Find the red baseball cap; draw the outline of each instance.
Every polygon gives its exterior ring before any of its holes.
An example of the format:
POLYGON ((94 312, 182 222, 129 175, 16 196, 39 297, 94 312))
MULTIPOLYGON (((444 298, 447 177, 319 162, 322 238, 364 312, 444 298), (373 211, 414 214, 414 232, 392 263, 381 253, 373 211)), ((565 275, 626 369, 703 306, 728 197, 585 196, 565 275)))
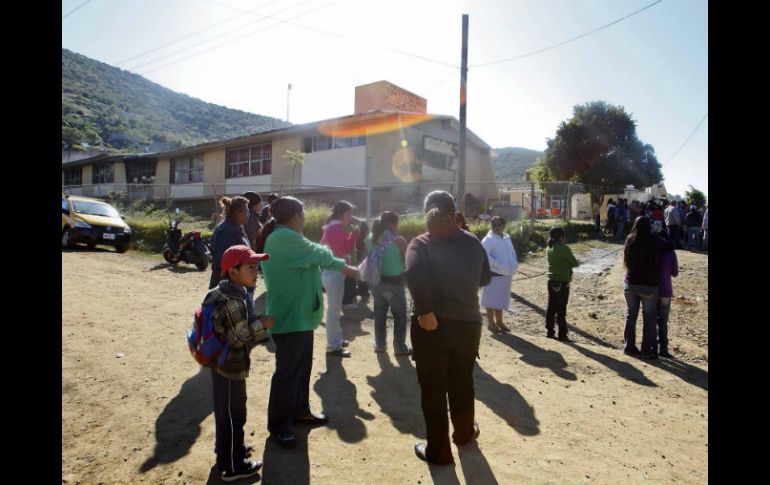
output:
POLYGON ((229 270, 229 269, 238 264, 250 264, 269 259, 269 255, 265 253, 255 253, 252 249, 245 245, 237 245, 229 248, 223 254, 221 261, 221 272, 224 276, 229 270))

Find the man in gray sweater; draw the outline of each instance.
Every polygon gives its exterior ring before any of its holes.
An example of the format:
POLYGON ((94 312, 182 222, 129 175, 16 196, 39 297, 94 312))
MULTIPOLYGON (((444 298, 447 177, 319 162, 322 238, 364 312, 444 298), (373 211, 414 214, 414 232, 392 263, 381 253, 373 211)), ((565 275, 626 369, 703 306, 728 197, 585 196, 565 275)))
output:
POLYGON ((448 465, 454 462, 448 435, 447 398, 454 431, 452 438, 457 445, 465 445, 479 436, 479 429, 474 420, 473 366, 478 353, 482 323, 482 316, 479 310, 478 289, 490 283, 491 274, 486 252, 478 239, 473 235, 458 228, 455 220, 456 208, 453 197, 445 191, 434 191, 427 195, 424 206, 427 217, 428 232, 416 237, 408 246, 406 256, 406 278, 413 302, 411 337, 427 434, 427 443, 416 443, 415 452, 420 459, 437 465, 448 465))

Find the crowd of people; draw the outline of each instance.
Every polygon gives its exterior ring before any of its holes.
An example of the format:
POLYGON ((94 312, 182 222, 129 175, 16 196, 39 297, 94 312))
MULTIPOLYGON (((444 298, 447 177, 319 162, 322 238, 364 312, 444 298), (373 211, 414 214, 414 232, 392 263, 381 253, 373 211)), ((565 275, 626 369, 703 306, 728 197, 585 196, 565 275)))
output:
MULTIPOLYGON (((470 232, 450 193, 434 190, 424 200, 426 232, 409 241, 399 234, 399 215, 386 210, 373 221, 371 228, 355 215, 355 205, 341 200, 332 207, 319 244, 304 237, 304 203, 296 198, 271 194, 263 208, 261 196, 253 192, 221 200, 223 219, 214 230, 211 287, 204 301, 217 304, 212 318, 216 332, 234 350, 223 363, 212 364, 217 464, 224 482, 255 475, 262 463, 248 458, 254 446, 244 443, 243 428, 246 421, 246 380, 250 368, 249 351, 269 335, 275 345, 275 365, 268 397, 267 428, 273 441, 286 449, 297 446, 293 426, 326 424, 329 419, 324 411, 311 411, 309 387, 313 356, 314 332, 324 319, 327 356, 350 359, 349 342, 342 337, 341 318, 344 309, 373 300, 374 353, 387 352, 387 313, 393 316, 392 352, 398 356, 413 356, 428 440, 413 447, 417 457, 432 464, 453 464, 448 421, 453 425, 452 441, 460 447, 479 437, 480 431, 474 412, 473 367, 478 354, 485 309, 487 330, 495 333, 512 331, 502 320, 511 303, 511 285, 518 266, 517 254, 502 217, 493 217, 490 231, 481 241, 470 232), (262 272, 268 296, 264 315, 255 315, 254 294, 258 272, 262 272), (407 289, 413 302, 408 316, 407 289), (407 345, 407 321, 412 346, 407 345)), ((646 358, 669 357, 667 327, 672 295, 671 278, 679 274, 675 249, 682 240, 693 248, 702 229, 703 247, 707 247, 708 211, 702 218, 694 206, 683 215, 683 206, 608 200, 609 223, 616 238, 622 239, 626 233, 623 260, 626 270, 624 289, 627 308, 623 337, 625 354, 646 358), (640 308, 643 314, 641 350, 636 347, 636 322, 640 308)), ((556 226, 548 232, 546 337, 570 342, 566 315, 573 269, 580 264, 565 241, 565 230, 556 226)), ((593 207, 598 229, 598 202, 593 207)))

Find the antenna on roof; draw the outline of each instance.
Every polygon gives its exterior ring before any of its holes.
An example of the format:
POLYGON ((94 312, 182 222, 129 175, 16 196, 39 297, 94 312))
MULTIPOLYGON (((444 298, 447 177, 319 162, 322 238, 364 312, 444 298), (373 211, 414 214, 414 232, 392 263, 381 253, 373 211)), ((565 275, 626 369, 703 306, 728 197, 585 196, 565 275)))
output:
POLYGON ((287 115, 286 120, 288 124, 289 121, 289 109, 290 93, 292 88, 292 84, 290 83, 288 84, 287 95, 287 115))

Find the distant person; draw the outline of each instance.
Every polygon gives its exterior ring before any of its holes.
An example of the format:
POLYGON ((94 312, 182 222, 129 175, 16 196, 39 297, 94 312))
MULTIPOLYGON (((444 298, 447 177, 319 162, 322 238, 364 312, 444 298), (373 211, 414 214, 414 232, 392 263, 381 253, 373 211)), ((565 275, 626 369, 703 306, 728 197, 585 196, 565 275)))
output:
POLYGON ((566 319, 566 314, 573 269, 579 265, 570 248, 565 243, 565 231, 559 227, 552 227, 549 232, 548 248, 546 252, 548 264, 547 281, 548 295, 548 302, 546 314, 546 329, 548 338, 555 338, 562 341, 570 341, 568 334, 568 325, 566 319), (558 335, 554 332, 555 322, 558 323, 558 335))
POLYGON ((262 225, 260 221, 260 215, 262 202, 261 197, 258 193, 250 191, 241 195, 248 199, 248 219, 244 226, 244 230, 250 242, 252 250, 257 251, 257 243, 262 225))
POLYGON ((275 371, 272 378, 268 408, 268 429, 271 439, 283 448, 293 448, 298 444, 292 428, 294 424, 319 425, 326 423, 329 418, 323 413, 312 413, 309 404, 309 386, 313 360, 313 332, 320 324, 324 311, 324 301, 321 282, 321 270, 339 272, 357 278, 361 277, 358 269, 345 264, 344 259, 335 257, 330 249, 307 239, 302 233, 305 224, 304 203, 292 197, 281 197, 272 203, 273 218, 264 228, 262 234, 262 244, 270 258, 262 264, 268 296, 266 312, 274 318, 275 324, 269 331, 276 346, 275 357, 275 371))
POLYGON ((669 206, 665 209, 664 216, 665 225, 669 236, 677 249, 680 248, 681 231, 682 221, 680 217, 680 213, 676 206, 676 201, 672 200, 669 206))
POLYGON ((260 221, 263 225, 268 223, 272 216, 271 213, 271 204, 279 198, 278 194, 272 193, 267 196, 267 203, 262 209, 260 217, 260 221))
MULTIPOLYGON (((342 309, 346 311, 359 310, 364 310, 363 315, 370 318, 374 316, 373 313, 366 306, 370 298, 370 292, 366 282, 355 280, 349 277, 345 277, 342 301, 342 309), (357 300, 360 296, 360 302, 357 300)), ((358 266, 366 258, 367 252, 366 240, 370 232, 366 220, 356 217, 357 207, 353 204, 353 216, 350 223, 357 225, 358 229, 358 235, 355 241, 354 248, 349 255, 349 263, 353 266, 358 266)))
POLYGON ((244 230, 244 226, 248 220, 248 199, 241 196, 237 196, 232 198, 224 197, 220 200, 220 204, 224 217, 222 221, 215 227, 211 240, 212 252, 212 270, 209 288, 212 289, 217 286, 222 276, 220 263, 223 254, 229 247, 237 245, 245 245, 251 248, 251 244, 244 230))
POLYGON ((690 209, 685 218, 687 229, 688 250, 693 251, 698 248, 699 244, 698 241, 699 233, 702 223, 702 218, 695 205, 691 205, 690 209))
POLYGON ((701 228, 703 233, 702 250, 707 251, 708 249, 708 204, 706 204, 706 208, 705 212, 703 216, 701 228))
POLYGON ((664 226, 664 220, 663 211, 660 206, 656 203, 652 201, 651 208, 652 230, 653 234, 658 234, 663 230, 664 226))
POLYGON ((505 220, 499 216, 495 216, 491 222, 491 229, 483 239, 482 244, 487 253, 491 272, 491 282, 482 288, 481 307, 486 308, 487 324, 489 330, 493 332, 510 332, 509 328, 503 323, 503 310, 508 310, 510 305, 512 280, 518 266, 517 256, 509 234, 505 233, 505 220))
POLYGON ((617 233, 616 211, 616 207, 615 203, 613 199, 609 199, 607 207, 607 226, 610 232, 613 236, 617 233))
POLYGON ((395 356, 408 355, 412 352, 406 343, 407 306, 405 288, 404 266, 407 241, 398 234, 399 215, 393 212, 385 211, 373 222, 372 231, 367 240, 368 253, 366 259, 366 265, 373 265, 375 270, 371 274, 377 273, 379 277, 376 285, 371 286, 374 302, 374 327, 375 333, 374 352, 381 353, 386 351, 387 323, 387 314, 390 309, 394 320, 393 339, 393 348, 395 356))
POLYGON ((626 226, 628 215, 628 206, 626 200, 619 200, 616 210, 617 232, 615 238, 617 240, 622 240, 625 234, 626 226))
MULTIPOLYGON (((359 235, 359 228, 353 224, 353 205, 344 200, 336 203, 333 207, 332 212, 323 228, 323 233, 320 243, 331 249, 335 257, 343 259, 346 264, 351 264, 351 255, 355 249, 355 245, 359 235)), ((345 283, 345 276, 338 271, 324 270, 321 276, 324 288, 326 289, 328 306, 326 322, 327 354, 346 358, 352 355, 346 348, 350 343, 343 338, 340 321, 343 303, 345 283)))
POLYGON ((592 214, 595 224, 595 231, 597 234, 600 233, 600 206, 597 200, 594 200, 592 206, 592 214))

